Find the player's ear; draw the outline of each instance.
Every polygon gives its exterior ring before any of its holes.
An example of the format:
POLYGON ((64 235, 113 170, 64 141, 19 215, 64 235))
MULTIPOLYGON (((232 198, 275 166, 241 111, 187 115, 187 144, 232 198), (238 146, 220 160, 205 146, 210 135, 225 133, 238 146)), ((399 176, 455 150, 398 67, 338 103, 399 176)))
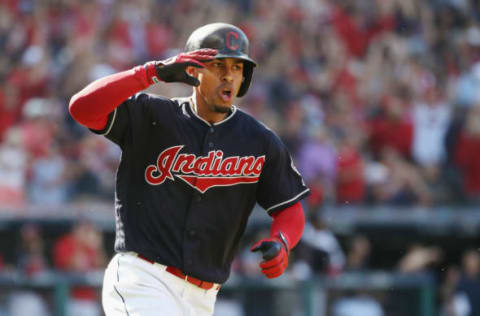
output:
POLYGON ((190 66, 189 65, 186 69, 187 74, 191 76, 196 78, 198 74, 198 68, 196 67, 190 66))

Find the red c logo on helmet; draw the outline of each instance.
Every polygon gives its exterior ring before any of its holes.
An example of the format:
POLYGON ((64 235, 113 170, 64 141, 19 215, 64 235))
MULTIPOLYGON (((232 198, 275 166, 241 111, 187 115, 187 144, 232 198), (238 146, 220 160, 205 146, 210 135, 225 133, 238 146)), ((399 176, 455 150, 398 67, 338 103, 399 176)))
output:
POLYGON ((239 43, 236 43, 235 45, 235 40, 237 40, 239 38, 239 34, 236 32, 231 31, 226 34, 226 45, 228 49, 232 50, 236 50, 240 47, 239 43), (234 39, 232 39, 233 37, 234 39))

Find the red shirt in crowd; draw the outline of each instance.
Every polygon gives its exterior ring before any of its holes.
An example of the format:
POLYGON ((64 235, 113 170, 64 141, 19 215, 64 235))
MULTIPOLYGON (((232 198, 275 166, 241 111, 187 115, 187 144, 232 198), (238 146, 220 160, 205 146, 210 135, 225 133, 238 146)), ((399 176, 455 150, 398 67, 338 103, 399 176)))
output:
POLYGON ((372 121, 370 125, 370 142, 373 152, 378 156, 384 147, 390 147, 395 149, 405 158, 410 157, 414 130, 413 123, 409 120, 389 120, 384 118, 380 118, 372 121))
POLYGON ((337 7, 334 12, 332 20, 335 29, 340 37, 345 43, 350 54, 356 57, 362 57, 371 41, 378 35, 386 31, 392 30, 395 26, 395 19, 393 15, 388 14, 380 17, 376 20, 370 22, 368 28, 355 21, 354 17, 350 15, 341 7, 337 7))
POLYGON ((364 166, 363 159, 358 151, 354 148, 350 146, 345 146, 339 151, 337 165, 337 180, 336 195, 337 203, 341 204, 348 203, 358 203, 363 202, 366 190, 364 176, 364 166))
POLYGON ((7 100, 6 101, 7 96, 5 95, 6 93, 2 90, 0 90, 0 143, 3 139, 4 135, 8 128, 12 126, 15 122, 17 117, 16 109, 9 106, 7 100))
MULTIPOLYGON (((56 268, 65 272, 84 273, 99 268, 96 266, 97 250, 85 246, 78 242, 74 236, 74 234, 67 234, 59 239, 54 246, 54 263, 56 268)), ((97 296, 96 290, 88 287, 75 287, 72 291, 72 296, 77 299, 96 300, 97 296)))
POLYGON ((455 154, 455 161, 462 171, 463 175, 464 188, 469 195, 480 196, 480 136, 475 137, 471 135, 469 135, 464 131, 459 136, 455 154))

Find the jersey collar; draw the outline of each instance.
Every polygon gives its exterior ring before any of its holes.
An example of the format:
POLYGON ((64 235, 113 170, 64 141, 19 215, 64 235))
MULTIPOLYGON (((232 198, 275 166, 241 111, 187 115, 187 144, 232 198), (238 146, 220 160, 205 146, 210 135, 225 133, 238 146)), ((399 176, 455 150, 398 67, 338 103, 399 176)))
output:
POLYGON ((188 100, 189 108, 192 113, 195 117, 209 126, 217 126, 223 124, 228 121, 235 115, 237 111, 237 107, 234 105, 231 106, 231 112, 222 120, 218 122, 212 124, 207 121, 198 115, 197 110, 197 105, 195 99, 195 95, 192 95, 188 100))

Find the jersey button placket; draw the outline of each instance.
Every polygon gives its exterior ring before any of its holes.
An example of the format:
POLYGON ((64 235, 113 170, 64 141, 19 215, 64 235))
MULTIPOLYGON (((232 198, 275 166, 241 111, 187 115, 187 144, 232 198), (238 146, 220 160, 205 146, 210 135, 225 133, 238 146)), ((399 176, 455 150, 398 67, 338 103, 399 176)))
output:
POLYGON ((187 269, 191 269, 190 268, 193 264, 193 260, 192 256, 194 252, 196 242, 197 232, 196 230, 192 229, 187 229, 185 232, 186 237, 184 247, 184 264, 187 269))

